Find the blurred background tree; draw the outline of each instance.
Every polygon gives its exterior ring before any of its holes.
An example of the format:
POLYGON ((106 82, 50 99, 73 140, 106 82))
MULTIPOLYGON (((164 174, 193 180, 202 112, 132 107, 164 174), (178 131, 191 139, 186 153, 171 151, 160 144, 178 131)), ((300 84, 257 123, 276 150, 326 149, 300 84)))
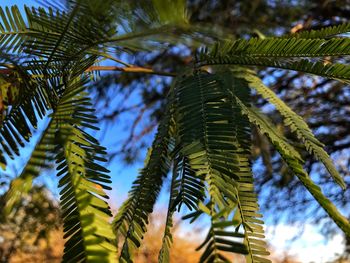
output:
MULTIPOLYGON (((0 262, 2 263, 15 261, 22 253, 21 262, 25 260, 24 255, 33 255, 31 262, 34 262, 35 257, 40 263, 40 259, 44 258, 51 261, 58 257, 60 259, 62 251, 54 251, 53 239, 51 238, 51 234, 58 231, 61 226, 60 213, 58 204, 50 195, 45 186, 33 186, 28 195, 23 196, 20 203, 16 206, 11 214, 5 218, 1 214, 0 223, 0 262)), ((4 199, 4 195, 0 195, 0 210, 3 211, 4 199)))

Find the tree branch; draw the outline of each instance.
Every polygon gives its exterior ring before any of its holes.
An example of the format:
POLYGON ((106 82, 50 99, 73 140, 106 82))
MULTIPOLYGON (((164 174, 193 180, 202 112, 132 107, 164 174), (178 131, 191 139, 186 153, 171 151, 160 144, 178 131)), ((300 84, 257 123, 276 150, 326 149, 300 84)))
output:
POLYGON ((175 73, 163 72, 155 71, 151 69, 142 67, 134 66, 127 67, 107 66, 92 66, 85 71, 85 72, 98 71, 118 71, 132 73, 142 73, 149 74, 166 76, 175 77, 176 75, 175 73))
MULTIPOLYGON (((135 66, 124 67, 112 66, 91 66, 84 72, 101 71, 117 71, 129 73, 140 73, 156 75, 167 76, 172 77, 176 77, 176 73, 165 72, 157 71, 147 68, 135 66)), ((6 75, 10 74, 13 70, 8 68, 0 68, 0 75, 6 75)))

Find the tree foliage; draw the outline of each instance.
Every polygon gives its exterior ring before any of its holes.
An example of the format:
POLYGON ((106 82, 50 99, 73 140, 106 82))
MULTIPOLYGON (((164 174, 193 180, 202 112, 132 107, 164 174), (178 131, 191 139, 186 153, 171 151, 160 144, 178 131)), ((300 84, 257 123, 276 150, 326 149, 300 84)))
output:
POLYGON ((257 37, 237 39, 233 36, 226 37, 197 24, 191 25, 184 1, 139 1, 127 3, 109 0, 103 2, 71 0, 64 7, 57 3, 48 8, 26 8, 25 19, 17 7, 0 9, 1 87, 0 158, 1 166, 5 168, 9 159, 20 155, 25 141, 31 141, 33 129, 37 128, 38 119, 48 118, 49 122, 23 171, 12 183, 5 196, 4 212, 9 213, 20 201, 22 195, 29 191, 33 180, 54 162, 59 180, 60 201, 66 241, 63 262, 115 262, 118 256, 120 262, 133 262, 133 251, 140 246, 147 230, 148 220, 166 177, 171 175, 171 188, 163 244, 159 256, 159 262, 168 262, 172 241, 172 215, 184 205, 193 212, 184 217, 193 221, 204 215, 209 218, 210 226, 206 238, 197 249, 203 251, 199 262, 228 262, 226 252, 246 255, 247 262, 269 262, 262 217, 255 188, 252 170, 252 133, 256 130, 266 136, 287 166, 346 235, 350 236, 350 224, 312 179, 304 168, 305 151, 321 162, 340 187, 346 188, 346 184, 320 142, 313 134, 307 123, 262 82, 250 66, 271 67, 330 78, 346 84, 349 80, 348 65, 340 60, 324 62, 324 57, 341 57, 350 55, 348 39, 340 34, 348 32, 348 24, 321 30, 279 37, 257 37), (128 197, 111 223, 112 216, 107 200, 110 181, 109 171, 102 165, 106 160, 106 149, 91 135, 90 130, 98 130, 97 121, 87 87, 94 84, 97 77, 93 72, 111 69, 129 73, 158 74, 174 77, 166 98, 166 107, 143 169, 133 184, 128 197), (151 50, 167 50, 168 46, 189 42, 196 48, 201 43, 190 65, 176 73, 135 66, 119 59, 124 52, 137 52, 151 50), (295 138, 287 138, 259 108, 258 100, 253 100, 252 91, 274 105, 295 138), (100 65, 105 59, 124 65, 112 67, 100 65), (117 252, 117 240, 124 241, 121 251, 117 252), (114 50, 120 56, 115 59, 114 50))

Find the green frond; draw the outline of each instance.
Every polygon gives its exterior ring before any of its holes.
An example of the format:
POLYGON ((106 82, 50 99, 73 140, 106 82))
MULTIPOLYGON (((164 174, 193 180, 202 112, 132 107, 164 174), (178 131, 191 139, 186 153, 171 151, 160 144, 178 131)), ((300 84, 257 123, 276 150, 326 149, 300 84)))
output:
POLYGON ((174 164, 173 172, 170 189, 170 194, 169 198, 167 214, 166 218, 164 234, 162 240, 162 245, 159 253, 158 262, 161 263, 165 263, 170 262, 170 248, 173 241, 171 230, 173 226, 173 215, 175 211, 176 208, 175 203, 179 193, 179 180, 177 180, 178 174, 179 176, 178 169, 178 163, 174 164))
MULTIPOLYGON (((56 109, 57 98, 52 99, 52 87, 56 88, 58 92, 63 83, 55 82, 57 78, 54 71, 52 73, 55 77, 40 76, 27 80, 28 76, 22 71, 18 74, 15 70, 13 73, 8 76, 1 77, 2 83, 1 88, 3 103, 8 103, 11 107, 11 111, 6 112, 5 118, 1 123, 1 137, 2 145, 9 156, 13 158, 11 150, 16 154, 19 154, 17 145, 24 146, 22 138, 28 141, 31 134, 31 127, 36 128, 37 115, 42 119, 48 109, 56 109), (11 92, 6 99, 7 88, 11 92)), ((42 133, 41 139, 38 142, 28 162, 20 175, 11 182, 10 187, 5 196, 5 203, 4 214, 9 214, 16 206, 21 199, 21 197, 31 189, 33 180, 45 169, 50 167, 50 163, 54 158, 54 149, 57 144, 56 139, 57 123, 61 120, 55 119, 56 114, 51 119, 47 127, 42 133)), ((26 66, 31 73, 43 73, 38 66, 39 64, 34 61, 26 66)), ((79 72, 73 70, 73 73, 79 75, 79 72)), ((84 105, 84 99, 78 100, 84 105)), ((77 117, 80 117, 77 110, 77 117)), ((62 100, 62 105, 64 105, 64 100, 62 100)), ((19 68, 21 66, 15 65, 19 68)))
POLYGON ((348 219, 343 216, 334 205, 322 192, 319 186, 316 185, 310 178, 308 174, 304 171, 303 166, 304 162, 297 151, 287 141, 278 131, 276 127, 263 115, 253 108, 249 108, 237 99, 238 102, 241 107, 243 113, 248 116, 251 122, 255 124, 259 129, 262 133, 266 134, 269 139, 281 156, 288 166, 294 173, 299 179, 320 205, 329 215, 340 228, 348 235, 350 234, 350 225, 348 219))
POLYGON ((26 38, 31 32, 28 30, 21 13, 16 5, 9 8, 8 6, 4 9, 0 6, 0 49, 8 52, 15 53, 21 51, 24 42, 26 38))
POLYGON ((73 26, 73 20, 80 6, 80 4, 77 4, 71 11, 66 20, 65 23, 63 23, 62 31, 59 32, 60 34, 54 44, 50 49, 47 54, 48 54, 47 61, 47 65, 49 64, 56 54, 56 53, 60 48, 62 42, 64 43, 63 41, 66 35, 68 34, 69 28, 73 26))
MULTIPOLYGON (((47 59, 48 65, 52 59, 59 60, 63 60, 68 57, 71 52, 77 52, 77 49, 72 50, 78 40, 82 41, 75 35, 73 33, 71 29, 73 26, 73 19, 77 13, 75 9, 69 14, 57 11, 55 12, 51 9, 47 10, 43 8, 39 8, 37 9, 33 7, 30 10, 27 6, 26 10, 29 15, 31 21, 30 26, 34 27, 38 33, 36 38, 32 39, 26 43, 26 52, 39 57, 47 59)), ((76 34, 80 34, 79 30, 76 34)))
POLYGON ((125 240, 120 257, 120 262, 132 262, 131 254, 133 250, 139 246, 147 227, 149 214, 152 213, 154 205, 162 187, 163 181, 169 171, 171 163, 169 154, 173 146, 171 146, 170 133, 173 128, 172 119, 172 104, 171 99, 162 121, 160 123, 152 147, 149 151, 148 159, 146 162, 145 166, 140 172, 138 177, 133 183, 132 189, 129 193, 129 197, 123 204, 115 218, 113 223, 113 227, 116 234, 117 238, 125 237, 125 240))
MULTIPOLYGON (((91 49, 96 49, 100 43, 98 41, 104 41, 108 36, 112 36, 115 31, 111 29, 111 25, 107 25, 103 18, 96 17, 92 12, 87 2, 78 1, 80 2, 73 4, 67 12, 61 12, 57 10, 38 8, 26 9, 30 20, 29 26, 34 28, 36 33, 35 37, 27 41, 25 51, 30 54, 45 59, 47 66, 53 61, 63 61, 67 63, 82 57, 91 49), (89 9, 91 16, 86 13, 89 9)), ((106 8, 105 13, 113 11, 106 8)))
POLYGON ((190 166, 187 159, 181 156, 177 156, 177 158, 175 158, 175 162, 173 171, 170 195, 169 203, 164 233, 161 250, 159 256, 159 262, 169 262, 170 250, 171 245, 173 241, 171 230, 173 225, 172 218, 173 214, 176 210, 180 211, 182 204, 186 205, 189 210, 198 210, 198 204, 204 201, 205 197, 205 193, 204 176, 200 176, 196 175, 196 171, 193 170, 190 166))
POLYGON ((158 17, 161 24, 179 24, 188 23, 188 18, 186 12, 186 1, 184 0, 152 0, 152 2, 158 17))
POLYGON ((58 170, 58 175, 61 177, 59 187, 61 187, 61 199, 62 215, 64 222, 64 231, 66 240, 63 258, 63 262, 78 262, 82 261, 91 262, 112 262, 116 257, 116 249, 112 242, 115 237, 109 222, 111 215, 108 204, 104 199, 108 197, 101 188, 105 188, 105 182, 109 180, 109 176, 105 175, 106 170, 92 161, 94 157, 89 148, 94 148, 93 142, 90 142, 84 135, 82 131, 76 128, 72 128, 71 133, 66 140, 61 151, 57 154, 58 170), (84 141, 84 144, 78 143, 76 141, 84 141))
POLYGON ((130 33, 131 32, 137 32, 143 29, 155 29, 161 27, 165 25, 180 25, 188 23, 188 15, 186 12, 186 1, 182 0, 173 0, 175 1, 167 0, 162 1, 160 0, 149 0, 145 1, 124 2, 118 6, 118 8, 116 11, 117 16, 116 21, 123 27, 123 31, 130 33))
POLYGON ((52 9, 34 8, 31 9, 27 8, 27 12, 30 19, 29 28, 36 32, 26 43, 25 48, 26 53, 37 56, 46 60, 48 64, 53 60, 69 62, 86 54, 98 55, 102 55, 111 47, 125 48, 129 50, 142 50, 153 49, 156 45, 158 49, 160 43, 179 43, 178 37, 187 34, 192 34, 187 24, 187 16, 185 10, 185 1, 157 1, 137 2, 129 4, 121 4, 118 1, 108 0, 98 5, 90 1, 70 1, 70 5, 66 12, 61 12, 52 9), (121 27, 123 34, 118 34, 117 27, 121 27))
POLYGON ((325 39, 333 37, 336 37, 350 32, 350 23, 343 23, 341 24, 333 26, 325 27, 324 27, 318 30, 309 30, 296 33, 284 36, 282 37, 291 38, 295 38, 316 39, 325 39))
POLYGON ((271 254, 267 251, 267 244, 265 240, 265 236, 263 227, 264 223, 262 219, 262 215, 259 211, 259 208, 257 195, 254 190, 253 177, 249 161, 247 157, 242 156, 239 163, 240 167, 240 176, 238 194, 238 208, 236 212, 238 217, 240 216, 241 221, 240 224, 244 230, 245 235, 244 242, 247 248, 248 252, 246 256, 247 263, 248 262, 256 263, 261 262, 269 262, 271 261, 265 258, 271 254))
MULTIPOLYGON (((118 46, 121 50, 124 48, 130 51, 149 51, 165 47, 169 44, 174 44, 183 43, 183 38, 191 39, 198 47, 205 41, 208 34, 203 33, 203 28, 196 27, 189 24, 189 17, 186 8, 186 1, 180 0, 148 0, 146 1, 112 1, 112 6, 116 6, 114 13, 114 19, 121 30, 116 34, 94 44, 102 44, 105 47, 114 47, 118 46)), ((92 47, 89 52, 99 52, 92 47)))
POLYGON ((160 191, 162 185, 164 174, 156 174, 157 178, 148 173, 142 171, 137 179, 133 182, 133 190, 129 192, 129 198, 121 209, 120 214, 116 216, 115 230, 119 239, 120 235, 125 236, 124 244, 121 253, 119 261, 122 262, 132 262, 132 252, 141 245, 141 241, 147 229, 146 228, 148 221, 149 214, 153 212, 153 208, 160 191))
POLYGON ((111 214, 108 204, 106 200, 108 197, 102 189, 112 189, 107 185, 111 182, 107 169, 100 165, 99 162, 105 161, 104 157, 106 154, 105 149, 99 145, 97 140, 81 129, 82 127, 95 128, 95 119, 91 113, 88 102, 86 105, 81 103, 82 98, 89 102, 85 94, 76 92, 84 83, 79 77, 76 79, 71 79, 62 97, 53 117, 58 130, 56 132, 57 154, 56 158, 57 166, 57 174, 60 178, 59 185, 61 189, 61 207, 66 241, 63 258, 63 262, 112 262, 116 260, 116 248, 113 243, 115 238, 112 228, 110 224, 111 214))
MULTIPOLYGON (((58 63, 51 63, 50 68, 46 68, 46 64, 42 61, 34 60, 27 63, 23 69, 23 65, 14 64, 14 68, 11 74, 0 77, 0 81, 1 93, 4 94, 3 98, 6 98, 5 93, 11 92, 11 96, 7 96, 12 99, 3 102, 8 106, 11 106, 9 111, 5 111, 5 116, 0 123, 0 155, 14 159, 15 155, 19 155, 19 146, 25 146, 24 140, 28 142, 32 135, 32 129, 37 127, 38 118, 42 119, 46 114, 48 110, 55 110, 61 95, 64 91, 64 84, 61 77, 68 72, 64 69, 62 64, 58 63)), ((78 66, 72 66, 70 75, 78 76, 82 74, 86 68, 90 66, 94 61, 95 57, 89 57, 77 62, 78 66)), ((76 92, 80 92, 85 87, 80 87, 76 92)))
POLYGON ((199 58, 198 66, 215 65, 238 65, 257 66, 270 67, 282 69, 298 71, 299 72, 311 74, 344 82, 349 83, 350 77, 350 66, 342 64, 337 63, 331 64, 333 63, 314 62, 307 59, 297 60, 299 61, 288 60, 284 60, 272 58, 258 58, 247 56, 225 56, 213 57, 202 54, 200 54, 199 58))
POLYGON ((56 130, 53 124, 55 121, 51 119, 47 127, 43 132, 41 137, 32 153, 30 158, 20 175, 11 182, 9 189, 6 193, 5 197, 5 201, 4 214, 9 215, 12 211, 20 201, 22 196, 26 194, 31 188, 33 179, 39 176, 41 172, 45 169, 50 168, 50 162, 54 160, 53 151, 55 147, 55 132, 56 130))
POLYGON ((22 72, 19 73, 15 72, 7 76, 1 76, 0 80, 0 84, 3 95, 7 89, 12 91, 12 99, 7 103, 11 106, 11 110, 5 112, 5 116, 0 123, 0 152, 5 155, 13 159, 15 155, 19 155, 19 146, 23 147, 25 145, 23 140, 28 141, 32 135, 31 128, 36 128, 37 124, 37 117, 43 118, 50 106, 50 103, 46 92, 41 85, 37 86, 33 80, 29 79, 28 73, 22 72), (3 87, 7 87, 4 90, 3 87))
POLYGON ((350 74, 349 72, 350 66, 342 64, 336 63, 329 63, 329 64, 321 62, 313 62, 306 59, 305 60, 295 61, 297 62, 289 61, 291 62, 273 61, 264 60, 255 65, 261 65, 271 67, 296 71, 315 75, 320 76, 326 78, 333 79, 347 83, 349 83, 350 78, 350 74))
MULTIPOLYGON (((111 182, 107 171, 99 162, 104 162, 106 153, 105 148, 101 147, 96 139, 85 132, 82 128, 98 129, 94 124, 98 121, 92 114, 93 110, 89 108, 91 104, 90 100, 84 92, 86 79, 81 77, 82 71, 92 62, 88 59, 76 68, 73 66, 64 83, 56 77, 51 78, 45 75, 46 71, 41 68, 40 64, 36 64, 36 70, 41 73, 42 77, 37 77, 34 88, 35 92, 46 90, 39 95, 45 95, 46 99, 51 101, 46 103, 53 111, 50 123, 43 134, 22 174, 14 180, 10 189, 8 203, 9 207, 13 206, 18 198, 30 188, 32 179, 39 174, 40 169, 46 168, 50 160, 56 155, 58 175, 61 179, 59 183, 61 198, 62 215, 64 223, 64 229, 66 241, 63 259, 64 262, 110 262, 116 259, 116 249, 113 244, 115 237, 110 222, 111 214, 106 200, 107 196, 102 189, 112 189, 107 185, 111 182)), ((39 102, 43 103, 43 97, 34 97, 34 104, 39 102)), ((43 109, 39 107, 34 112, 42 111, 43 109)), ((14 113, 12 108, 9 116, 14 113)))
POLYGON ((337 183, 345 190, 346 185, 343 179, 340 175, 329 156, 323 148, 324 146, 314 135, 303 118, 298 115, 287 105, 280 99, 277 96, 273 91, 264 85, 260 78, 251 74, 244 74, 244 78, 249 82, 249 86, 257 91, 257 93, 274 105, 284 118, 284 124, 290 127, 292 132, 294 132, 297 136, 303 143, 310 154, 312 154, 320 161, 324 164, 328 171, 337 183))
POLYGON ((114 228, 118 238, 122 235, 125 239, 120 258, 120 262, 132 262, 132 251, 141 245, 141 241, 146 230, 149 214, 153 212, 153 208, 156 200, 160 192, 164 177, 165 177, 170 165, 169 161, 165 160, 164 161, 160 160, 161 156, 157 159, 162 162, 160 168, 153 166, 151 170, 148 164, 140 173, 139 177, 134 181, 132 189, 129 193, 129 197, 120 210, 119 214, 115 218, 114 228))
POLYGON ((107 0, 102 3, 97 4, 92 1, 69 1, 69 7, 66 12, 61 12, 51 9, 35 8, 27 9, 30 14, 31 25, 34 25, 37 33, 33 39, 26 44, 26 52, 46 59, 48 63, 52 60, 69 62, 69 60, 75 59, 85 54, 104 54, 109 47, 127 48, 129 50, 143 50, 155 46, 151 42, 165 43, 170 40, 174 43, 179 41, 169 35, 179 35, 175 31, 181 32, 187 30, 185 25, 187 21, 185 9, 185 2, 181 0, 177 1, 154 1, 127 3, 121 4, 119 1, 107 0), (123 34, 118 34, 117 27, 121 27, 123 34), (150 36, 152 36, 152 41, 148 41, 150 36))
POLYGON ((267 245, 265 241, 262 216, 259 210, 258 200, 254 188, 254 182, 250 160, 251 154, 251 127, 249 119, 241 113, 241 108, 235 99, 238 98, 246 104, 250 104, 250 92, 247 81, 241 77, 239 73, 242 69, 238 68, 233 70, 220 72, 224 83, 230 94, 231 103, 235 122, 235 130, 237 147, 236 151, 238 162, 237 166, 239 170, 235 173, 239 178, 238 182, 237 209, 235 212, 234 218, 239 218, 239 224, 235 231, 237 231, 240 226, 243 228, 245 237, 244 242, 248 251, 246 258, 247 262, 269 262, 271 261, 265 258, 270 254, 267 250, 267 245))
POLYGON ((225 179, 234 176, 231 171, 235 170, 234 163, 235 157, 232 152, 235 148, 233 143, 234 139, 233 129, 232 118, 230 110, 231 106, 229 101, 224 101, 225 94, 224 94, 216 76, 201 72, 185 78, 180 81, 177 89, 178 101, 177 111, 179 128, 179 144, 181 148, 180 152, 183 156, 187 157, 191 168, 196 171, 197 176, 206 175, 209 186, 210 194, 215 202, 223 209, 226 203, 223 196, 222 191, 232 199, 234 200, 234 196, 225 185, 225 179), (226 150, 226 155, 221 154, 221 150, 226 150))
POLYGON ((212 204, 209 203, 205 208, 211 217, 211 226, 206 237, 204 241, 196 250, 199 250, 205 247, 203 254, 202 254, 199 262, 228 262, 232 262, 228 259, 221 252, 228 252, 242 254, 248 254, 249 252, 246 246, 243 242, 245 235, 239 232, 237 226, 241 222, 235 218, 223 218, 223 214, 227 212, 225 208, 223 211, 216 211, 212 204))
POLYGON ((178 167, 177 175, 178 175, 175 185, 178 186, 177 197, 172 204, 172 208, 180 211, 182 204, 183 204, 190 210, 196 210, 198 207, 198 203, 204 201, 205 194, 204 192, 205 188, 204 183, 205 178, 204 175, 200 176, 196 172, 190 165, 187 159, 183 157, 179 156, 175 161, 179 162, 178 167))
POLYGON ((222 72, 215 74, 211 74, 203 72, 194 72, 193 76, 184 77, 179 83, 177 90, 178 97, 177 102, 177 122, 179 126, 179 142, 181 154, 188 158, 190 166, 195 172, 197 176, 205 176, 210 202, 206 205, 200 203, 196 211, 190 215, 195 218, 203 212, 211 217, 212 226, 205 241, 198 249, 205 248, 201 258, 201 262, 227 262, 221 252, 228 251, 235 253, 248 254, 247 258, 254 262, 268 262, 264 257, 269 254, 266 249, 266 244, 263 240, 263 230, 256 197, 254 192, 253 181, 249 160, 251 142, 249 121, 241 112, 235 101, 233 94, 237 95, 245 101, 249 101, 249 88, 246 81, 237 77, 231 72, 222 72), (241 243, 232 237, 242 237, 241 243), (238 232, 241 225, 243 233, 238 232), (231 227, 237 228, 234 232, 231 227))
POLYGON ((229 40, 225 42, 216 42, 209 52, 204 49, 204 52, 208 52, 206 55, 211 57, 239 56, 243 57, 247 56, 257 58, 261 58, 265 57, 272 58, 322 57, 329 56, 345 56, 350 55, 350 38, 313 39, 295 38, 267 38, 263 39, 259 38, 252 38, 248 40, 243 39, 233 40, 229 40))
POLYGON ((288 142, 274 125, 255 108, 253 106, 249 107, 245 106, 240 100, 238 102, 242 110, 242 113, 247 115, 252 123, 258 126, 259 131, 263 133, 263 134, 267 134, 269 139, 279 152, 282 148, 285 154, 296 160, 302 161, 302 158, 299 152, 295 150, 295 148, 288 142))

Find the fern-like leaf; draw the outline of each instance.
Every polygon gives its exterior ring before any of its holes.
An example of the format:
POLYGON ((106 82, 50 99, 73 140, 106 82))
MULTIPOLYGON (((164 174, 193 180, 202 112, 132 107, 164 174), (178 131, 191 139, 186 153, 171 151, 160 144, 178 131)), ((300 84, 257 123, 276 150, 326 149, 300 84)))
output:
POLYGON ((303 143, 308 151, 324 164, 328 171, 339 185, 345 190, 346 185, 343 179, 338 172, 329 156, 323 148, 324 146, 313 134, 305 121, 298 115, 293 111, 280 99, 277 96, 273 91, 264 85, 260 78, 251 74, 245 74, 244 77, 249 83, 249 86, 257 91, 257 93, 274 105, 284 118, 285 125, 290 127, 292 132, 296 133, 297 137, 302 140, 303 143))
POLYGON ((181 147, 180 153, 188 158, 191 167, 196 172, 197 176, 205 175, 208 186, 208 193, 211 201, 206 205, 200 203, 198 210, 192 214, 195 218, 203 212, 211 217, 212 226, 205 241, 198 249, 204 248, 200 262, 227 261, 221 251, 227 251, 244 254, 254 262, 267 261, 263 256, 268 255, 265 242, 260 239, 263 235, 262 222, 259 218, 258 207, 253 185, 253 180, 248 159, 250 152, 250 128, 248 120, 241 113, 239 108, 236 104, 232 94, 236 95, 245 100, 249 99, 249 89, 246 81, 235 77, 231 72, 222 72, 215 74, 210 74, 203 72, 195 72, 192 76, 186 77, 179 83, 178 92, 178 107, 179 139, 181 147), (241 243, 233 238, 241 237, 241 243), (241 225, 244 233, 238 231, 241 225), (236 227, 236 231, 231 231, 232 227, 236 227))
POLYGON ((350 54, 350 39, 346 38, 316 39, 294 38, 267 38, 263 39, 259 38, 252 38, 248 40, 242 39, 216 43, 212 48, 210 53, 207 55, 214 57, 234 56, 249 57, 255 57, 259 58, 263 57, 274 58, 283 58, 314 57, 337 56, 346 56, 350 54))
POLYGON ((236 174, 239 178, 238 183, 239 183, 237 199, 237 210, 235 213, 235 218, 240 218, 240 225, 238 225, 237 229, 242 226, 245 236, 244 243, 247 247, 248 251, 246 258, 247 262, 269 262, 271 261, 265 258, 270 254, 267 250, 267 245, 265 241, 262 216, 259 210, 258 200, 254 188, 254 182, 250 160, 251 152, 251 129, 249 119, 241 113, 241 106, 236 102, 236 98, 238 98, 246 104, 250 104, 250 92, 247 81, 239 76, 239 70, 222 71, 220 75, 223 80, 224 86, 227 87, 230 96, 235 126, 235 131, 237 147, 236 152, 238 161, 236 174))
POLYGON ((173 175, 172 180, 170 196, 168 209, 164 234, 163 238, 162 247, 159 256, 159 262, 169 262, 170 248, 173 241, 172 237, 171 230, 173 223, 172 218, 173 214, 176 210, 180 211, 182 204, 186 205, 189 210, 193 210, 198 211, 198 207, 199 203, 203 202, 205 198, 205 193, 204 176, 200 176, 196 175, 196 171, 193 170, 190 166, 187 159, 179 155, 175 160, 173 175))
POLYGON ((282 37, 290 38, 294 38, 315 39, 325 39, 342 35, 350 32, 350 23, 343 23, 341 24, 332 26, 324 27, 318 30, 312 30, 304 31, 284 36, 282 37))
POLYGON ((153 143, 153 147, 151 148, 144 168, 141 170, 139 175, 133 183, 132 189, 129 193, 129 196, 120 209, 114 220, 113 225, 117 238, 125 237, 125 241, 121 252, 120 261, 123 262, 132 262, 132 251, 139 246, 145 232, 148 221, 149 214, 153 211, 154 204, 159 194, 164 179, 169 171, 171 163, 169 153, 170 155, 171 144, 170 133, 172 125, 172 103, 171 99, 162 121, 159 125, 158 130, 153 143))
POLYGON ((19 146, 23 147, 24 145, 23 139, 28 142, 32 135, 31 128, 36 128, 37 124, 37 115, 41 118, 45 115, 47 110, 50 108, 50 104, 47 91, 41 86, 36 84, 36 82, 30 78, 29 74, 22 69, 17 63, 13 73, 5 77, 2 76, 0 80, 0 85, 7 85, 12 92, 17 91, 16 96, 12 100, 9 106, 11 106, 11 110, 7 112, 4 119, 0 123, 0 143, 2 147, 0 147, 0 152, 5 153, 9 157, 13 159, 15 155, 19 155, 19 146))
POLYGON ((180 127, 179 134, 181 144, 181 154, 188 158, 191 168, 195 170, 198 176, 207 175, 210 190, 210 194, 215 202, 223 209, 226 203, 221 192, 222 191, 234 201, 234 196, 225 185, 225 178, 235 177, 231 171, 236 169, 233 164, 236 157, 232 152, 236 147, 233 145, 234 135, 226 131, 233 130, 230 113, 230 107, 229 102, 223 100, 224 94, 220 94, 221 88, 216 77, 206 73, 199 73, 184 79, 179 83, 178 94, 179 105, 177 106, 178 112, 178 122, 180 127), (225 156, 219 153, 224 149, 227 151, 225 156), (208 137, 213 139, 208 141, 208 137))
POLYGON ((27 194, 32 187, 32 181, 45 169, 50 168, 50 162, 54 160, 53 151, 55 147, 55 132, 56 130, 53 124, 56 120, 51 119, 47 127, 43 132, 41 137, 32 153, 32 154, 21 174, 11 182, 9 189, 5 196, 5 204, 3 212, 7 215, 11 213, 13 209, 20 201, 23 195, 27 194))
POLYGON ((332 63, 326 64, 322 62, 316 61, 312 61, 305 59, 295 61, 286 59, 262 58, 258 58, 247 56, 219 56, 217 57, 208 55, 204 53, 200 53, 199 58, 198 66, 213 65, 223 65, 227 64, 236 65, 262 66, 267 67, 272 67, 281 69, 292 70, 300 72, 305 73, 316 75, 323 77, 337 80, 348 83, 350 82, 350 66, 338 63, 332 63))
POLYGON ((201 257, 199 262, 227 262, 227 263, 231 261, 221 253, 223 252, 227 252, 243 254, 248 254, 249 252, 246 246, 242 241, 245 237, 245 235, 231 228, 237 227, 239 221, 234 218, 227 219, 223 219, 222 216, 227 212, 226 209, 222 211, 215 211, 213 205, 209 203, 203 210, 208 210, 206 211, 211 217, 211 226, 206 237, 204 241, 196 250, 199 250, 205 247, 205 249, 201 257))
POLYGON ((17 6, 12 6, 11 8, 7 7, 4 9, 0 6, 0 49, 9 52, 16 53, 22 50, 24 41, 28 37, 30 33, 35 33, 28 30, 23 18, 17 6))
POLYGON ((165 226, 164 234, 162 240, 162 246, 159 253, 158 262, 161 263, 165 263, 170 262, 170 248, 173 241, 171 230, 173 226, 173 216, 175 209, 175 202, 177 197, 179 193, 178 192, 179 181, 177 180, 178 174, 177 169, 178 171, 178 163, 175 163, 174 166, 170 189, 170 194, 168 207, 166 219, 165 226))
POLYGON ((56 174, 60 177, 59 186, 61 189, 61 207, 66 241, 63 258, 63 262, 113 262, 116 258, 116 249, 112 242, 115 238, 110 222, 111 213, 108 205, 105 199, 109 198, 102 189, 112 189, 107 185, 111 182, 106 169, 96 161, 104 161, 105 149, 99 145, 97 140, 81 129, 83 127, 94 128, 95 118, 91 115, 91 111, 88 107, 81 104, 82 98, 89 102, 85 94, 77 92, 84 83, 79 76, 75 79, 71 79, 68 86, 65 90, 56 111, 54 115, 54 119, 58 128, 56 134, 56 138, 58 146, 56 160, 58 173, 56 174))
POLYGON ((283 159, 303 184, 314 197, 317 201, 325 210, 338 226, 348 235, 350 234, 350 225, 348 219, 345 218, 328 198, 324 196, 319 186, 312 182, 308 174, 304 171, 303 166, 303 161, 299 153, 288 142, 278 131, 277 129, 269 120, 256 110, 252 108, 249 108, 237 99, 240 105, 243 113, 246 114, 252 123, 256 124, 259 129, 262 133, 266 134, 269 139, 276 149, 281 155, 283 159))
POLYGON ((179 212, 183 203, 189 210, 196 210, 199 202, 203 202, 205 197, 204 188, 205 188, 204 184, 204 180, 205 180, 204 176, 199 176, 196 172, 190 165, 187 159, 183 157, 179 157, 180 161, 178 168, 178 177, 175 183, 178 187, 178 194, 172 206, 173 209, 177 208, 179 212))

